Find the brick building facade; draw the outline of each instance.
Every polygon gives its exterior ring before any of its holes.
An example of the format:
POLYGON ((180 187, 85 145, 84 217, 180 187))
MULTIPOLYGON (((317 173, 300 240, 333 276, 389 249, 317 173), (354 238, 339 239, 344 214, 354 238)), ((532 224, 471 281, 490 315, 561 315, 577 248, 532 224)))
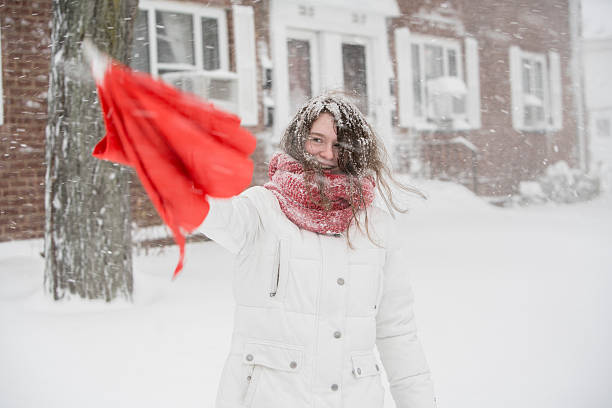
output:
POLYGON ((407 26, 411 33, 452 40, 459 44, 464 66, 468 66, 470 40, 476 46, 479 83, 478 105, 479 117, 465 129, 449 129, 403 130, 404 134, 413 132, 422 143, 422 155, 428 162, 432 177, 446 176, 459 181, 487 196, 510 194, 516 191, 519 181, 532 179, 553 163, 563 159, 573 166, 580 166, 580 142, 577 135, 578 124, 574 109, 575 104, 571 66, 571 40, 570 5, 568 1, 500 2, 489 0, 470 2, 466 0, 452 2, 456 7, 426 8, 407 1, 400 1, 403 17, 394 19, 391 30, 407 26), (540 101, 534 100, 534 107, 543 111, 542 120, 525 123, 524 111, 528 109, 527 102, 516 103, 517 96, 538 96, 538 86, 529 91, 517 89, 524 85, 527 67, 534 73, 542 76, 540 101), (475 188, 472 177, 474 156, 478 162, 474 164, 478 180, 475 188), (444 144, 458 137, 462 137, 468 142, 444 144), (541 71, 533 72, 541 64, 541 71))
MULTIPOLYGON (((267 158, 295 107, 309 96, 328 89, 344 88, 364 110, 391 152, 397 169, 431 177, 453 179, 488 197, 512 194, 521 180, 532 179, 548 165, 562 159, 581 167, 583 143, 578 131, 582 121, 575 108, 581 103, 572 67, 572 32, 576 30, 570 11, 574 0, 554 0, 533 2, 390 0, 363 3, 344 0, 179 1, 141 0, 132 65, 177 84, 206 84, 205 96, 238 113, 258 138, 254 184, 265 180, 267 158)), ((50 46, 51 0, 23 1, 0 1, 2 97, 0 135, 0 241, 42 237, 44 221, 44 150, 50 46)), ((154 225, 160 222, 135 179, 132 191, 133 220, 140 226, 154 225)))
POLYGON ((0 240, 33 238, 42 236, 44 223, 45 131, 47 116, 47 99, 49 60, 51 52, 50 43, 51 0, 35 2, 4 1, 0 3, 0 24, 2 55, 2 80, 3 118, 0 130, 0 240))

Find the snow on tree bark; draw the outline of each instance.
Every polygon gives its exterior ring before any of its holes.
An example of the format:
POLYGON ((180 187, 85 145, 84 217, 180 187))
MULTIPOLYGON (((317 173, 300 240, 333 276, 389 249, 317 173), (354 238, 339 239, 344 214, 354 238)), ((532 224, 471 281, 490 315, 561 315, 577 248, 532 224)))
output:
POLYGON ((120 61, 127 61, 133 34, 133 22, 136 16, 138 0, 99 0, 83 2, 71 0, 53 0, 52 55, 48 104, 49 112, 46 132, 45 251, 45 287, 55 300, 75 296, 88 299, 102 299, 109 301, 117 297, 131 299, 133 286, 129 194, 130 171, 126 168, 93 158, 91 154, 95 143, 104 136, 104 125, 94 82, 84 60, 82 42, 87 37, 103 51, 120 61))

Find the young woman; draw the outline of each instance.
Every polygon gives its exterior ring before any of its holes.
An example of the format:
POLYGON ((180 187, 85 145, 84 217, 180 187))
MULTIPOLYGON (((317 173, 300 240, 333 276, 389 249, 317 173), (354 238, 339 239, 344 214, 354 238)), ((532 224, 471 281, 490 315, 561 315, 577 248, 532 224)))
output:
POLYGON ((237 261, 234 273, 234 292, 236 303, 231 349, 223 371, 217 397, 217 408, 332 408, 383 408, 384 391, 380 375, 384 367, 397 408, 428 408, 436 406, 429 370, 417 336, 412 306, 413 298, 408 279, 409 262, 404 259, 392 217, 372 204, 376 187, 389 206, 394 206, 389 186, 390 174, 383 161, 383 148, 363 116, 354 105, 338 96, 324 95, 312 99, 300 109, 289 125, 281 142, 283 152, 272 156, 269 167, 270 181, 263 187, 252 187, 231 200, 212 200, 210 211, 199 230, 236 255, 237 261), (374 353, 375 345, 380 355, 382 365, 374 353))

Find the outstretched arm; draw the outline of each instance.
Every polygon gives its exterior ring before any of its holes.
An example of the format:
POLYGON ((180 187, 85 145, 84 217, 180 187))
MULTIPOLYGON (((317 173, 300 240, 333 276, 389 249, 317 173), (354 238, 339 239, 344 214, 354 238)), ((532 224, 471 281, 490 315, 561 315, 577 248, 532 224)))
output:
POLYGON ((264 218, 263 214, 267 205, 269 205, 269 193, 261 187, 252 187, 237 196, 230 199, 215 199, 209 197, 210 209, 204 221, 197 230, 215 241, 234 254, 238 254, 255 241, 256 237, 264 227, 264 218))

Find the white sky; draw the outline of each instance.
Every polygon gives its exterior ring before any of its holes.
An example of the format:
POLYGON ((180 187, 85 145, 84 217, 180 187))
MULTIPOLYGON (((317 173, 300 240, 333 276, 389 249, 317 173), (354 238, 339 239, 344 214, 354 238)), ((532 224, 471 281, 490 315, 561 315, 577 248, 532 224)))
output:
POLYGON ((585 38, 593 38, 612 37, 612 0, 582 0, 583 28, 583 34, 585 38))

